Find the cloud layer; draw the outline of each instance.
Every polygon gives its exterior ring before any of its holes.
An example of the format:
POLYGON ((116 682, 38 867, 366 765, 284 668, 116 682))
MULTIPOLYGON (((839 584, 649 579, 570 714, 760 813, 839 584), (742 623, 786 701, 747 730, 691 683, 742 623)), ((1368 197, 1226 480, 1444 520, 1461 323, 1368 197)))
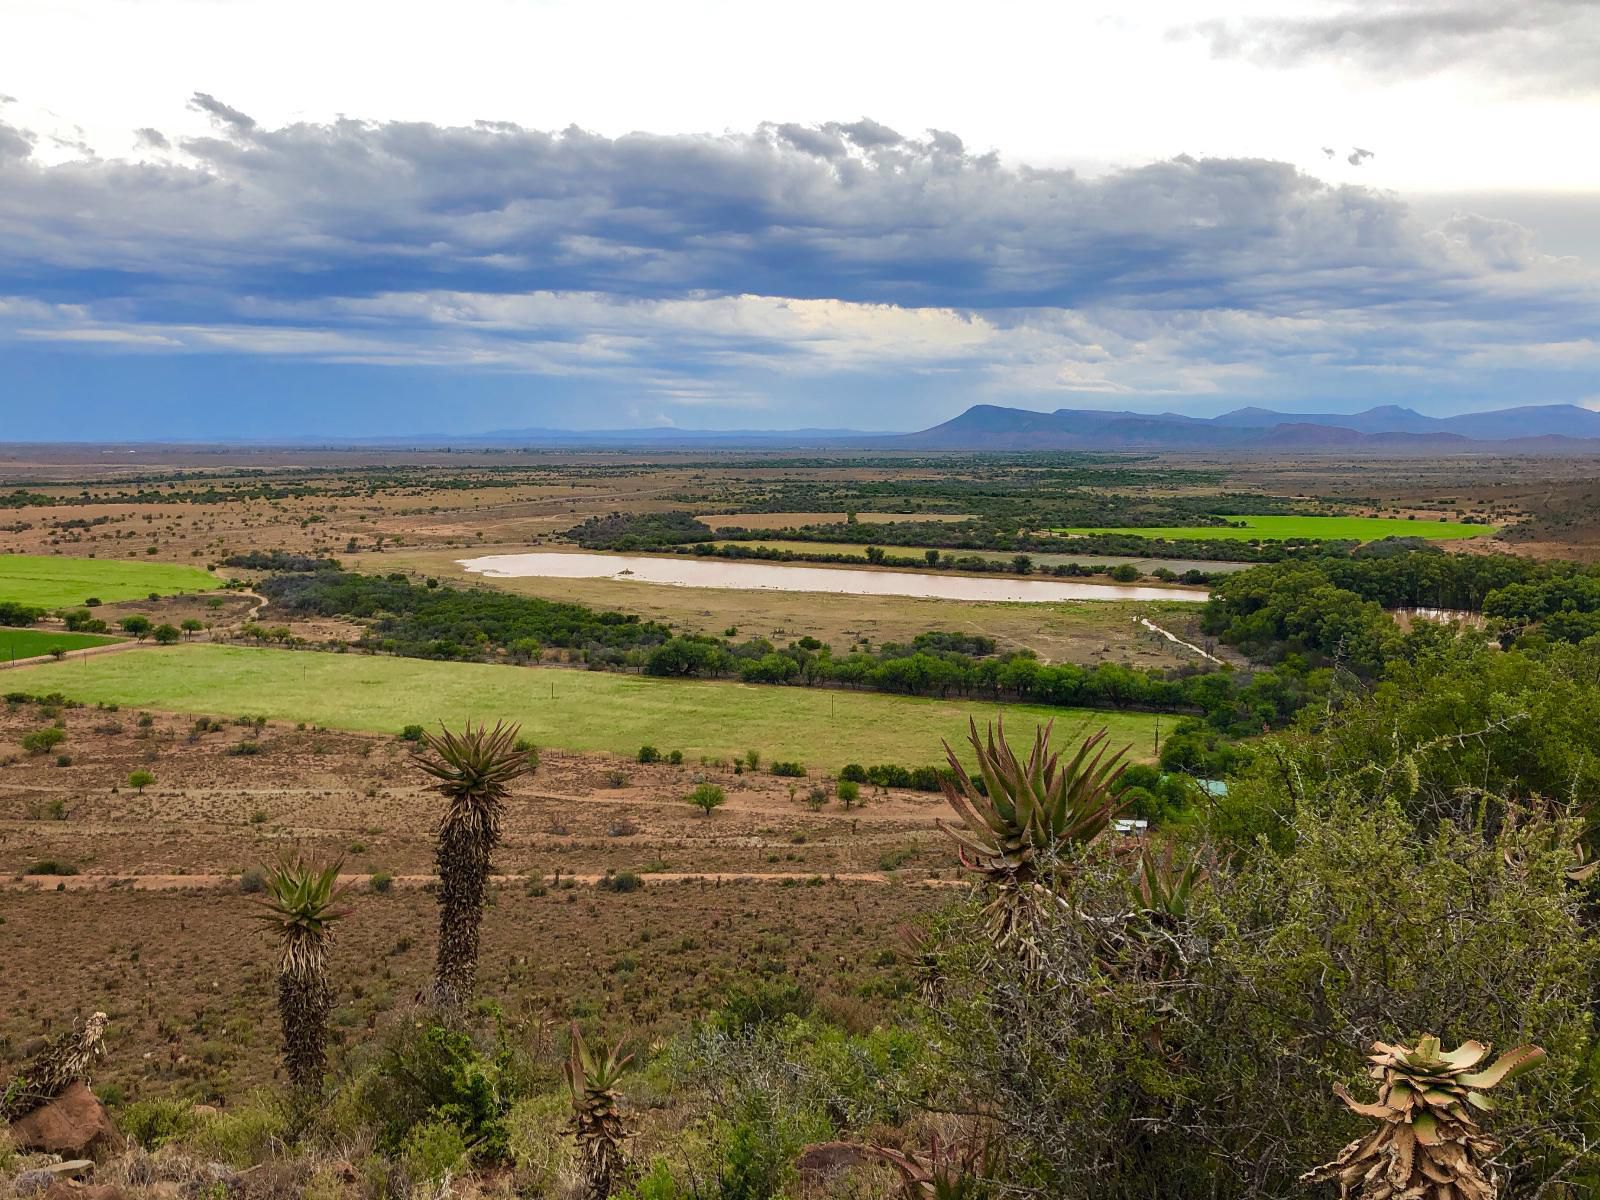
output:
POLYGON ((215 96, 197 92, 191 103, 215 128, 200 139, 141 129, 142 160, 39 160, 31 132, 0 123, 0 345, 65 355, 217 355, 456 372, 520 374, 626 390, 630 407, 534 414, 538 423, 584 425, 768 406, 768 425, 822 424, 835 414, 805 396, 843 378, 878 397, 878 409, 841 424, 916 427, 949 414, 926 410, 931 388, 946 408, 980 400, 1073 405, 1100 394, 1171 407, 1220 399, 1424 398, 1468 403, 1518 370, 1550 400, 1593 393, 1596 280, 1586 264, 1544 257, 1526 228, 1464 213, 1428 228, 1394 195, 1326 183, 1276 161, 1180 157, 1094 177, 1003 163, 942 130, 905 135, 869 119, 812 126, 777 124, 720 136, 600 135, 486 123, 465 127, 351 120, 270 128, 215 96))
POLYGON ((1600 90, 1600 11, 1591 0, 1365 0, 1325 14, 1206 22, 1188 29, 1208 39, 1215 54, 1286 66, 1324 59, 1346 60, 1386 75, 1411 75, 1460 67, 1499 78, 1515 90, 1554 93, 1592 93, 1600 90))

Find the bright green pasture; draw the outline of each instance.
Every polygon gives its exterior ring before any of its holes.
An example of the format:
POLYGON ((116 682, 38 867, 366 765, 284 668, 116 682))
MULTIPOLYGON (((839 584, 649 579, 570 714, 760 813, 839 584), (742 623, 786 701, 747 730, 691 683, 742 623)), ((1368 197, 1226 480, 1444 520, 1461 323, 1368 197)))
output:
POLYGON ((0 599, 47 608, 80 605, 91 596, 107 602, 146 598, 151 592, 163 595, 212 590, 222 586, 222 580, 198 568, 162 562, 56 556, 0 555, 0 599))
POLYGON ((49 654, 56 650, 71 651, 115 642, 123 639, 88 634, 5 627, 0 627, 0 663, 49 654))
POLYGON ((1201 526, 1177 527, 1110 527, 1063 529, 1056 532, 1070 535, 1123 534, 1171 540, 1268 540, 1281 541, 1346 540, 1369 541, 1392 536, 1415 537, 1433 540, 1449 540, 1482 536, 1493 532, 1495 527, 1418 519, 1342 516, 1265 515, 1226 518, 1244 522, 1245 528, 1201 526))
POLYGON ((1154 719, 1151 715, 937 700, 811 688, 660 679, 611 673, 251 648, 204 644, 140 650, 25 668, 11 686, 37 693, 60 691, 72 699, 218 716, 254 715, 360 731, 398 733, 406 724, 506 719, 522 723, 524 734, 543 747, 633 754, 645 743, 666 751, 680 749, 690 758, 758 750, 766 761, 792 759, 820 769, 836 769, 848 762, 920 765, 942 761, 941 737, 958 745, 970 714, 981 724, 1002 711, 1014 739, 1030 737, 1036 724, 1054 717, 1059 736, 1108 725, 1115 740, 1132 742, 1136 756, 1151 757, 1154 719))

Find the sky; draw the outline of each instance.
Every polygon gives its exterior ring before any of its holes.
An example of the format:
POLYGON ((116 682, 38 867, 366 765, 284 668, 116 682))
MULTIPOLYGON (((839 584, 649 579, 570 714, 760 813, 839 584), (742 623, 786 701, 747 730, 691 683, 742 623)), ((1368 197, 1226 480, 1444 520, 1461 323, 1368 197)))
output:
POLYGON ((1600 0, 1325 0, 922 3, 406 0, 5 0, 0 102, 0 436, 22 439, 358 437, 539 428, 920 429, 979 404, 1214 414, 1249 403, 1291 411, 1350 411, 1393 402, 1435 414, 1537 403, 1600 403, 1600 0))

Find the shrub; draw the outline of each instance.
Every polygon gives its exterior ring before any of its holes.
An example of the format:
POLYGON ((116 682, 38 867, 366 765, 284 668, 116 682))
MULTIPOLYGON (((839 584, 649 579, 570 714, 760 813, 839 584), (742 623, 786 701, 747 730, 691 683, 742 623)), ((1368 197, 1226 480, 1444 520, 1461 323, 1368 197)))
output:
POLYGON ((399 736, 401 740, 415 743, 421 740, 425 731, 421 724, 407 724, 403 728, 399 736))
POLYGON ((836 792, 842 805, 847 809, 858 803, 860 795, 860 786, 856 781, 841 778, 836 785, 836 792))
POLYGON ((47 753, 66 739, 65 730, 55 726, 51 726, 24 734, 20 742, 24 751, 33 756, 39 756, 47 753))
POLYGON ((197 1119, 189 1103, 168 1098, 154 1098, 130 1103, 119 1114, 119 1123, 124 1133, 131 1139, 148 1150, 154 1150, 171 1141, 183 1137, 196 1127, 197 1119))
POLYGON ((869 767, 866 772, 868 782, 880 788, 910 788, 912 784, 912 774, 907 768, 892 764, 882 764, 869 767))
POLYGON ((779 777, 794 778, 805 777, 806 769, 802 764, 792 761, 781 761, 773 763, 770 769, 772 775, 779 777))
POLYGON ((260 867, 251 867, 241 872, 240 881, 240 891, 246 894, 256 894, 264 891, 266 884, 266 872, 260 867))
POLYGON ((203 1157, 224 1162, 236 1168, 247 1168, 268 1158, 274 1146, 283 1143, 289 1135, 289 1117, 282 1105, 267 1093, 258 1093, 249 1103, 197 1118, 194 1127, 184 1137, 186 1146, 203 1157))
POLYGON ((860 784, 870 782, 865 768, 859 764, 851 763, 843 767, 839 773, 839 780, 856 784, 860 784))
POLYGON ((735 983, 726 988, 722 1005, 711 1018, 712 1025, 728 1033, 743 1033, 778 1022, 790 1015, 804 1017, 811 1012, 816 998, 812 989, 791 978, 757 979, 747 983, 735 983))
POLYGON ((643 880, 636 872, 625 870, 617 872, 608 871, 596 884, 597 888, 604 891, 619 893, 631 893, 640 889, 645 885, 643 880))
POLYGON ((637 753, 637 761, 642 764, 652 764, 661 761, 661 755, 655 746, 646 744, 640 747, 637 753))
POLYGON ((381 894, 385 894, 392 890, 393 876, 389 871, 380 870, 372 873, 370 877, 369 885, 372 891, 381 894))
POLYGON ((612 769, 607 776, 607 783, 611 788, 618 789, 627 787, 630 781, 630 777, 625 771, 618 769, 612 769))
POLYGON ((413 1127, 404 1138, 399 1148, 399 1153, 405 1172, 411 1181, 438 1184, 446 1175, 456 1173, 466 1161, 468 1148, 459 1127, 446 1120, 431 1120, 413 1127))
POLYGON ((507 1154, 507 1130, 503 1120, 510 1106, 510 1051, 501 1045, 492 1056, 479 1049, 466 1029, 409 1021, 393 1030, 379 1047, 377 1065, 362 1082, 360 1104, 378 1128, 379 1148, 392 1153, 401 1152, 414 1129, 433 1122, 446 1122, 460 1132, 463 1142, 473 1147, 474 1157, 483 1162, 502 1162, 507 1154))
POLYGON ((667 755, 667 760, 670 765, 679 766, 683 764, 684 760, 684 755, 682 750, 674 749, 667 755))
POLYGON ((261 751, 259 743, 247 740, 233 744, 227 748, 226 753, 230 756, 242 757, 259 755, 261 751))
POLYGON ((33 862, 25 870, 25 874, 43 876, 73 876, 79 873, 77 866, 71 863, 56 859, 45 859, 33 862))
POLYGON ((1037 929, 1038 964, 992 951, 977 900, 948 926, 934 1024, 949 1091, 976 1110, 1009 1113, 1006 1151, 1044 1194, 1075 1200, 1118 1200, 1155 1195, 1298 1196, 1298 1173, 1333 1156, 1357 1123, 1328 1105, 1329 1085, 1362 1082, 1371 1041, 1422 1029, 1506 1046, 1529 1040, 1547 1049, 1550 1061, 1501 1104, 1494 1129, 1508 1147, 1498 1166, 1513 1181, 1504 1195, 1535 1195, 1545 1181, 1592 1172, 1599 1164, 1580 1131, 1592 1110, 1594 1044, 1589 1012, 1595 940, 1567 878, 1577 826, 1530 811, 1498 830, 1408 819, 1395 798, 1371 794, 1372 780, 1415 787, 1392 760, 1366 758, 1310 789, 1287 771, 1276 773, 1287 843, 1278 849, 1264 839, 1248 844, 1182 905, 1128 911, 1128 873, 1108 842, 1053 877, 1060 898, 1037 929), (1251 1168, 1219 1190, 1218 1164, 1248 1162, 1251 1168))

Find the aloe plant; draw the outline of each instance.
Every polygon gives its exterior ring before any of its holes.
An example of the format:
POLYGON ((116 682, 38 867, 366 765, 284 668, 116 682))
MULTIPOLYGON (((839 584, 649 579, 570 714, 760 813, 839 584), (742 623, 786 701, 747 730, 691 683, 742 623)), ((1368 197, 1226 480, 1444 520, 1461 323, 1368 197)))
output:
POLYGON ((905 1200, 973 1200, 988 1195, 990 1190, 984 1183, 991 1157, 991 1145, 986 1138, 974 1135, 958 1140, 943 1140, 934 1135, 926 1152, 914 1150, 905 1151, 875 1144, 864 1147, 867 1153, 893 1166, 900 1173, 902 1193, 905 1200))
POLYGON ((300 859, 285 860, 265 875, 265 894, 259 902, 264 910, 256 914, 279 939, 279 1005, 286 1069, 295 1088, 307 1093, 320 1087, 324 1071, 328 1016, 333 995, 327 973, 327 959, 335 924, 350 911, 336 906, 348 885, 339 886, 339 861, 319 869, 300 859))
POLYGON ((1166 926, 1182 921, 1188 914, 1193 895, 1207 880, 1208 874, 1197 857, 1180 864, 1172 845, 1166 846, 1158 857, 1147 844, 1142 850, 1138 867, 1132 885, 1134 901, 1149 920, 1156 924, 1166 926))
POLYGON ((536 768, 536 755, 518 747, 519 726, 498 723, 491 729, 468 722, 460 734, 443 728, 439 734, 424 733, 410 761, 435 782, 430 786, 447 800, 447 808, 440 821, 435 856, 438 869, 439 938, 433 996, 445 1008, 460 1008, 470 999, 475 983, 482 915, 487 898, 492 855, 499 841, 505 801, 515 780, 536 768))
POLYGON ((75 1021, 73 1027, 51 1039, 0 1088, 0 1127, 48 1103, 73 1083, 85 1078, 92 1059, 103 1050, 103 1035, 110 1021, 104 1012, 94 1012, 80 1028, 75 1021))
POLYGON ((586 1200, 606 1200, 627 1171, 625 1144, 630 1134, 621 1111, 621 1098, 614 1087, 632 1056, 623 1054, 619 1044, 603 1059, 591 1052, 575 1021, 572 1027, 570 1056, 562 1069, 571 1093, 573 1120, 570 1130, 574 1135, 583 1169, 586 1200))
POLYGON ((985 909, 985 926, 996 950, 1015 950, 1031 961, 1037 958, 1036 928, 1041 907, 1051 896, 1044 877, 1062 854, 1091 843, 1107 831, 1121 806, 1111 791, 1123 770, 1127 746, 1110 754, 1106 729, 1086 736, 1070 760, 1049 746, 1053 722, 1038 728, 1027 761, 1019 760, 1005 738, 1002 718, 981 738, 974 720, 969 722, 969 735, 982 787, 973 780, 948 742, 944 743, 952 776, 942 781, 944 795, 961 822, 959 826, 939 820, 939 827, 956 842, 963 866, 981 873, 991 899, 985 909))
POLYGON ((1493 1103, 1484 1093, 1544 1060, 1544 1050, 1528 1044, 1504 1053, 1485 1069, 1474 1069, 1490 1053, 1490 1046, 1469 1040, 1454 1050, 1444 1051, 1437 1036, 1420 1036, 1415 1048, 1376 1042, 1369 1057, 1371 1077, 1380 1083, 1376 1103, 1357 1102, 1341 1084, 1334 1091, 1352 1112, 1381 1122, 1375 1131, 1347 1145, 1335 1160, 1304 1174, 1302 1182, 1338 1181, 1341 1196, 1368 1200, 1494 1200, 1498 1183, 1489 1164, 1499 1144, 1479 1127, 1473 1114, 1493 1111, 1493 1103))

